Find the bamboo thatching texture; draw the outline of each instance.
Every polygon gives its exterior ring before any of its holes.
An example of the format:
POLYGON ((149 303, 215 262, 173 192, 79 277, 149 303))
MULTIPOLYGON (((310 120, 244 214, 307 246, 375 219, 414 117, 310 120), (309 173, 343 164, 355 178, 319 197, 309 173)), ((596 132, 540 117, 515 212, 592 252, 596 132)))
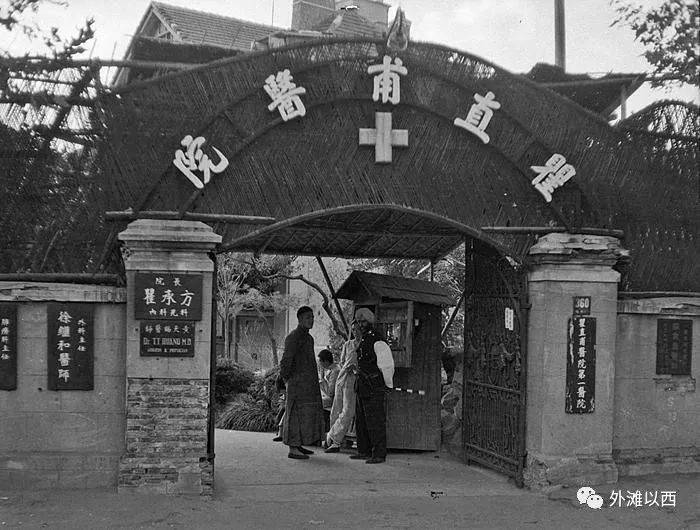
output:
MULTIPOLYGON (((33 65, 31 61, 0 61, 0 188, 2 195, 0 210, 0 272, 75 273, 91 272, 99 260, 109 232, 103 221, 103 196, 94 140, 99 133, 100 123, 92 105, 99 88, 99 83, 95 83, 92 70, 87 67, 61 67, 47 69, 33 65)), ((117 255, 111 252, 104 271, 119 272, 120 262, 117 255)))
MULTIPOLYGON (((624 278, 626 290, 699 290, 697 229, 699 222, 695 168, 674 164, 674 145, 647 134, 611 128, 605 121, 555 93, 468 54, 434 45, 414 43, 398 55, 410 72, 401 81, 401 103, 395 107, 372 102, 372 79, 366 68, 380 61, 385 51, 380 41, 326 41, 232 59, 125 88, 119 96, 104 102, 112 153, 103 160, 113 174, 115 209, 137 206, 153 209, 171 209, 273 216, 280 220, 351 205, 397 205, 435 214, 469 227, 562 225, 624 229, 633 260, 624 278), (230 167, 199 194, 192 198, 193 188, 171 164, 172 155, 185 134, 202 135, 229 158, 230 167), (396 148, 392 165, 375 164, 373 147, 358 147, 358 128, 373 127, 375 110, 392 112, 394 127, 409 130, 409 148, 396 148), (305 88, 306 117, 285 123, 266 107, 270 100, 262 88, 267 76, 289 68, 297 85, 305 88), (577 169, 577 177, 555 192, 555 200, 548 206, 531 185, 531 165, 542 165, 552 153, 561 153, 577 169), (475 93, 483 94, 491 90, 501 104, 489 126, 490 143, 486 145, 472 135, 453 126, 454 117, 465 117, 475 93)), ((330 238, 321 235, 311 240, 290 231, 285 237, 254 242, 275 251, 321 251, 330 238)), ((490 236, 518 258, 528 249, 520 237, 490 236)), ((250 238, 238 239, 254 228, 232 227, 224 230, 225 243, 251 242, 250 238)), ((372 252, 387 251, 375 240, 372 252)), ((386 246, 403 248, 387 237, 386 246)))
POLYGON ((471 55, 436 45, 411 43, 406 51, 393 54, 379 40, 325 40, 217 61, 198 68, 127 86, 112 93, 100 93, 96 107, 104 132, 100 153, 101 206, 108 210, 141 209, 270 216, 284 224, 284 229, 272 232, 253 226, 215 226, 228 247, 294 253, 327 254, 324 249, 343 249, 355 255, 437 256, 465 233, 480 238, 518 259, 525 256, 533 237, 479 233, 480 226, 581 226, 622 229, 626 234, 624 245, 632 251, 632 261, 624 275, 624 290, 700 291, 697 161, 683 154, 689 145, 697 150, 697 137, 681 139, 628 128, 616 128, 558 94, 471 55), (172 164, 173 155, 184 135, 205 136, 208 149, 215 146, 229 158, 230 166, 199 193, 172 164), (306 117, 286 122, 266 108, 271 101, 263 89, 266 77, 289 68, 297 85, 305 88, 306 117), (394 128, 408 130, 409 147, 394 149, 393 164, 375 164, 373 146, 358 146, 358 129, 374 126, 374 114, 391 111, 394 128), (372 102, 373 81, 366 68, 380 62, 385 53, 401 58, 409 73, 401 79, 401 102, 397 106, 372 102), (541 165, 556 152, 576 167, 577 175, 556 193, 548 205, 533 187, 531 165, 541 165), (486 145, 470 133, 453 125, 455 117, 465 118, 475 95, 492 91, 500 105, 487 129, 492 141, 486 145), (407 238, 406 234, 433 231, 424 238, 407 238), (367 235, 372 230, 399 234, 367 235))

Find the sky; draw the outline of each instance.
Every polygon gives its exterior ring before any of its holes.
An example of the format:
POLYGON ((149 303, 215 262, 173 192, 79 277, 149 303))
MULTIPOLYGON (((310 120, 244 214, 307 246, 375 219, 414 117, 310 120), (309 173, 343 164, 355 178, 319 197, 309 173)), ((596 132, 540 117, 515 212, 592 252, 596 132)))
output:
MULTIPOLYGON (((411 39, 442 44, 480 57, 514 72, 527 72, 538 62, 554 63, 554 0, 384 0, 391 5, 390 20, 399 4, 412 24, 411 39)), ((642 55, 645 48, 635 40, 632 30, 624 26, 609 26, 616 16, 608 0, 566 0, 566 65, 569 72, 599 74, 610 72, 652 72, 642 55)), ((67 6, 42 4, 34 19, 41 28, 57 26, 62 35, 67 37, 76 33, 87 17, 94 17, 96 36, 90 52, 93 58, 122 59, 129 42, 149 4, 149 0, 66 0, 67 6)), ((292 0, 163 0, 170 4, 287 28, 291 25, 292 0)), ((678 99, 700 103, 699 87, 686 86, 670 90, 642 88, 628 101, 629 112, 637 111, 657 99, 678 99)), ((30 42, 19 32, 0 31, 0 49, 14 55, 43 54, 40 42, 30 42)), ((659 0, 641 0, 646 5, 656 5, 659 0)), ((0 0, 1 6, 9 0, 0 0)))

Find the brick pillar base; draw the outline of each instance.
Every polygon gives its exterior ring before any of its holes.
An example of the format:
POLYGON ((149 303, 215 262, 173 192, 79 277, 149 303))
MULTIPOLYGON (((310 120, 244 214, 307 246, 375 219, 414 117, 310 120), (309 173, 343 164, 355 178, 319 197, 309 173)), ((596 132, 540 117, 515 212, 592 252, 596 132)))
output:
POLYGON ((210 392, 210 370, 213 264, 207 255, 221 239, 206 224, 190 221, 137 220, 118 236, 125 242, 124 252, 127 280, 126 451, 120 461, 118 492, 202 495, 212 495, 214 470, 213 454, 208 454, 208 427, 210 392), (143 293, 135 293, 135 276, 137 272, 160 272, 180 275, 197 274, 203 277, 202 319, 188 323, 194 326, 194 357, 153 357, 140 355, 140 321, 135 319, 135 301, 143 297, 143 293))
POLYGON ((207 432, 209 390, 209 380, 127 378, 126 452, 121 461, 118 484, 120 491, 134 490, 167 494, 180 494, 197 493, 210 496, 213 492, 213 462, 206 456, 207 432))

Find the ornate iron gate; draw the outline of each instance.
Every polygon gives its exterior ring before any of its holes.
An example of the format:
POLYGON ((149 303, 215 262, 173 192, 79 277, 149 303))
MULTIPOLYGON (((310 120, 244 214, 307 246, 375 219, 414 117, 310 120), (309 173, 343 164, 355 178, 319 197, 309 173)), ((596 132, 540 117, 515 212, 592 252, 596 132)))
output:
POLYGON ((467 281, 465 287, 469 294, 465 303, 465 325, 463 385, 463 445, 465 462, 473 461, 512 476, 522 488, 525 453, 527 292, 524 272, 509 259, 485 248, 467 244, 467 281))

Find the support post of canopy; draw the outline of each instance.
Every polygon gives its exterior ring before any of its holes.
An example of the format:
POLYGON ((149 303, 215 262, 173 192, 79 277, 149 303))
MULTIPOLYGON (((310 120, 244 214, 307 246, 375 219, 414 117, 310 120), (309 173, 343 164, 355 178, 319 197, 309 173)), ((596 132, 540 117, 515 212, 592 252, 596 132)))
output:
POLYGON ((350 334, 350 330, 343 313, 336 295, 336 292, 332 284, 330 277, 324 264, 320 256, 315 256, 325 280, 329 289, 337 310, 339 314, 348 338, 349 340, 350 334))
POLYGON ((444 339, 447 332, 453 323, 464 300, 466 295, 466 281, 464 288, 457 303, 451 312, 450 315, 441 332, 441 340, 444 339))

